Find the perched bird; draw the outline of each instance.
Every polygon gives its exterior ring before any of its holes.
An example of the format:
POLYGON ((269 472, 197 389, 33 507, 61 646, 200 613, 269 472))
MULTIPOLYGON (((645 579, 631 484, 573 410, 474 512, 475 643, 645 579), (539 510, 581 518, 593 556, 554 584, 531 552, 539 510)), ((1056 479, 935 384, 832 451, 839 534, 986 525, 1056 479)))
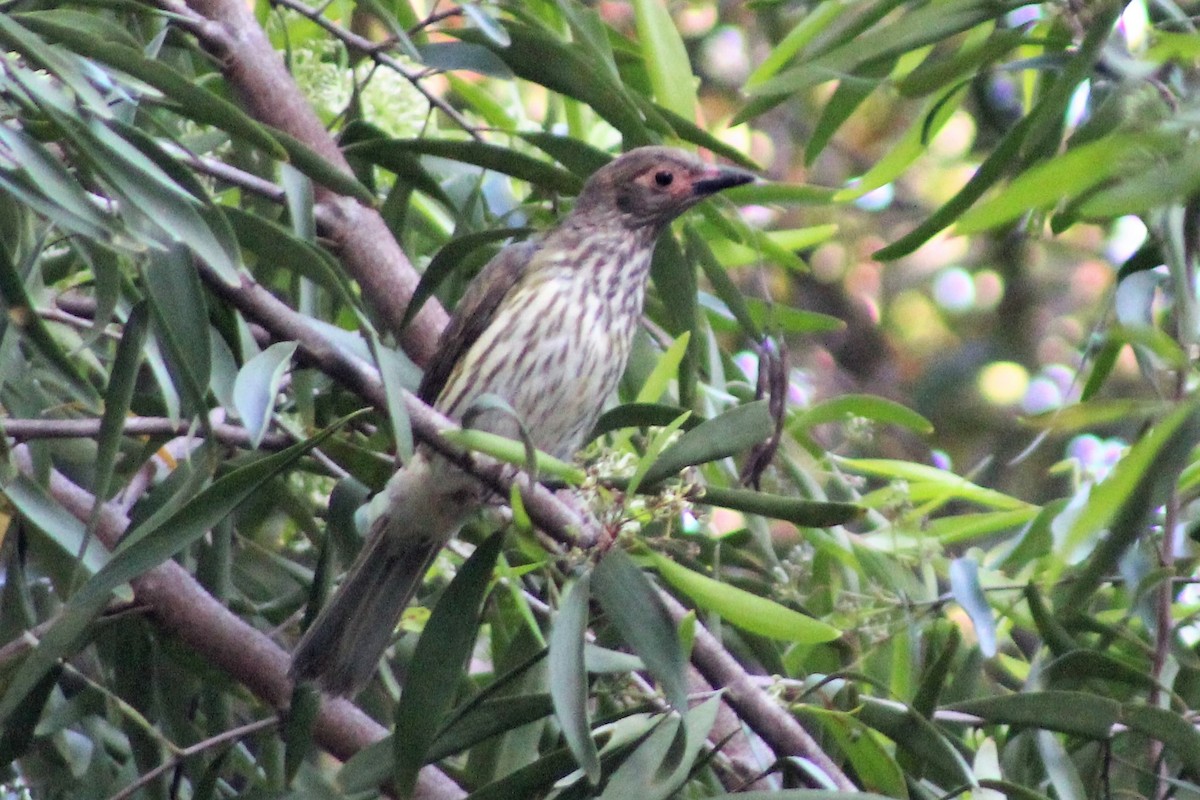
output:
MULTIPOLYGON (((623 373, 641 313, 651 257, 657 237, 674 218, 709 195, 755 179, 748 172, 706 164, 688 153, 664 147, 639 147, 613 160, 588 179, 572 211, 554 228, 538 238, 507 247, 489 262, 464 292, 417 393, 445 415, 458 420, 482 394, 496 395, 509 405, 538 449, 569 458, 582 444, 623 373)), ((371 502, 369 537, 346 579, 303 636, 293 656, 291 675, 298 681, 314 681, 332 694, 350 694, 368 681, 391 638, 396 623, 434 557, 487 496, 480 483, 435 454, 422 447, 371 502)), ((493 410, 472 414, 471 426, 516 439, 520 428, 512 413, 493 410)))

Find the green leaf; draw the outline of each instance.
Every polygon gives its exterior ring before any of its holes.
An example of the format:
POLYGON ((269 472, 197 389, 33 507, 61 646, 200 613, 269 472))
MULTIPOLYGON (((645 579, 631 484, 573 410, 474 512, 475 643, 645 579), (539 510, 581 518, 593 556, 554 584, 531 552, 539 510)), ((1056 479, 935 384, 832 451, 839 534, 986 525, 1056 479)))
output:
POLYGON ((861 517, 865 512, 865 508, 856 504, 817 501, 744 489, 735 489, 711 486, 706 486, 699 501, 706 504, 787 521, 802 527, 820 528, 843 524, 861 517))
POLYGON ((615 80, 609 70, 576 44, 562 41, 549 31, 518 23, 510 23, 506 27, 513 43, 507 48, 497 48, 477 32, 466 29, 453 31, 458 38, 489 46, 520 77, 577 100, 594 111, 623 134, 625 146, 632 147, 653 143, 641 114, 623 86, 615 80), (578 76, 587 76, 587 80, 580 80, 578 76))
POLYGON ((996 655, 996 626, 992 610, 979 582, 978 565, 972 558, 960 557, 952 560, 949 567, 949 574, 952 596, 967 613, 973 624, 982 654, 988 659, 996 655))
POLYGON ((943 40, 995 17, 1007 7, 1017 7, 1021 2, 999 3, 990 0, 959 0, 922 6, 856 37, 846 43, 791 69, 747 88, 752 96, 785 95, 803 91, 822 82, 852 73, 857 66, 867 62, 897 56, 943 40))
POLYGON ((1077 86, 1090 74, 1101 47, 1107 39, 1120 10, 1115 4, 1103 7, 1089 25, 1084 40, 1073 56, 1027 116, 1010 128, 963 188, 922 223, 899 239, 875 253, 874 257, 880 260, 892 260, 911 253, 936 233, 949 226, 1013 166, 1026 142, 1027 137, 1036 140, 1034 134, 1051 121, 1060 121, 1077 86))
POLYGON ((310 684, 300 683, 294 686, 291 698, 281 732, 285 748, 284 767, 284 774, 288 785, 292 782, 311 747, 313 727, 320 710, 321 700, 319 691, 310 684))
POLYGON ((79 182, 60 161, 49 152, 46 147, 20 129, 0 125, 0 141, 8 151, 7 155, 13 160, 13 169, 18 169, 26 175, 31 182, 30 188, 35 188, 48 202, 60 207, 60 213, 71 216, 70 227, 77 228, 86 235, 104 241, 111 237, 117 223, 98 209, 88 196, 79 182))
POLYGON ((845 188, 835 193, 830 201, 839 203, 851 201, 898 179, 909 166, 928 151, 929 143, 952 117, 968 94, 969 86, 964 85, 930 101, 896 144, 865 173, 845 188))
POLYGON ((409 672, 409 678, 395 712, 396 728, 404 733, 394 741, 395 783, 399 794, 406 796, 415 788, 419 771, 426 761, 438 730, 452 706, 469 656, 477 638, 481 609, 503 541, 503 531, 498 531, 482 543, 464 564, 433 610, 416 647, 409 672))
POLYGON ((232 103, 218 96, 164 62, 150 59, 135 47, 103 37, 63 22, 77 21, 79 17, 61 16, 62 11, 17 15, 26 26, 53 41, 61 42, 77 54, 105 63, 158 89, 167 97, 176 112, 197 122, 214 126, 246 141, 274 159, 286 159, 286 153, 267 129, 232 103))
MULTIPOLYGON (((1030 504, 997 491, 981 487, 953 473, 930 466, 897 460, 881 459, 859 459, 835 458, 837 463, 852 472, 894 480, 908 481, 912 490, 922 485, 927 495, 940 496, 944 500, 959 499, 998 509, 1016 510, 1029 508, 1030 504)), ((863 505, 869 505, 867 497, 862 499, 863 505)))
POLYGON ((896 82, 894 87, 902 96, 915 97, 934 92, 952 83, 964 82, 980 72, 982 67, 992 63, 1011 51, 1025 40, 1027 34, 1020 28, 996 28, 987 38, 965 43, 961 49, 952 56, 935 61, 931 59, 896 82))
POLYGON ((1109 698, 1094 694, 1074 691, 1033 691, 1003 696, 985 697, 952 704, 946 708, 979 717, 992 724, 1020 725, 1061 732, 1098 740, 1108 740, 1121 714, 1121 705, 1109 698))
POLYGON ((377 199, 372 191, 339 165, 333 163, 299 140, 282 130, 272 129, 272 134, 287 153, 289 163, 316 183, 326 187, 335 192, 355 199, 369 207, 375 207, 377 199))
POLYGON ((211 377, 211 354, 208 318, 204 292, 197 272, 189 254, 182 247, 176 246, 152 259, 142 269, 144 285, 164 347, 178 387, 188 399, 193 412, 202 407, 211 377))
MULTIPOLYGON (((480 430, 471 429, 443 430, 439 436, 449 443, 470 451, 480 452, 507 463, 523 467, 527 465, 527 455, 524 443, 480 430)), ((559 479, 573 485, 581 484, 586 477, 583 470, 573 464, 563 461, 541 451, 535 451, 535 463, 539 475, 559 479)))
POLYGON ((9 713, 0 715, 0 720, 3 724, 0 728, 0 763, 11 764, 16 759, 25 754, 34 735, 38 722, 63 669, 61 665, 55 663, 39 680, 9 713))
POLYGON ((656 100, 662 105, 686 120, 694 117, 697 103, 695 81, 687 51, 664 0, 633 0, 636 27, 642 56, 656 100))
POLYGON ((929 779, 944 786, 969 785, 973 779, 971 768, 941 729, 909 706, 892 701, 860 695, 860 704, 855 713, 865 724, 892 739, 901 750, 919 764, 922 774, 929 779))
POLYGON ((554 709, 568 747, 592 786, 597 786, 602 774, 597 748, 592 738, 588 709, 588 689, 587 674, 584 663, 584 642, 588 619, 588 603, 591 575, 585 574, 567 590, 551 628, 548 644, 549 652, 548 661, 550 693, 554 709))
POLYGON ((893 54, 864 62, 856 67, 853 74, 842 79, 822 110, 805 149, 805 164, 811 165, 825 148, 836 132, 861 104, 879 87, 894 68, 898 59, 897 55, 893 54))
POLYGON ((128 414, 135 389, 149 325, 149 308, 142 300, 132 308, 128 316, 114 360, 104 398, 104 407, 97 444, 93 490, 95 501, 88 525, 89 536, 98 522, 100 509, 108 499, 114 466, 118 455, 125 419, 128 414))
POLYGON ((1126 703, 1121 706, 1120 720, 1132 729, 1161 742, 1183 763, 1184 768, 1193 779, 1200 775, 1200 735, 1191 722, 1178 714, 1167 709, 1132 703, 1126 703))
POLYGON ((249 433, 252 448, 258 447, 270 426, 276 400, 280 387, 297 347, 296 342, 277 342, 253 357, 238 371, 233 390, 234 404, 239 417, 249 433))
POLYGON ((1151 479, 1153 471, 1157 469, 1165 449, 1189 449, 1198 434, 1196 421, 1197 403, 1189 402, 1178 407, 1138 439, 1112 470, 1091 492, 1086 506, 1074 520, 1059 546, 1061 552, 1070 553, 1083 542, 1097 535, 1109 526, 1122 508, 1135 497, 1141 484, 1151 479))
POLYGON ((653 403, 658 402, 666 391, 672 378, 678 373, 680 365, 687 351, 691 336, 690 332, 684 332, 671 344, 659 359, 654 368, 646 379, 636 398, 637 403, 653 403))
POLYGON ((387 164, 395 153, 435 156, 473 165, 523 180, 548 190, 570 195, 576 195, 582 187, 583 180, 574 174, 547 162, 508 148, 471 140, 392 139, 367 141, 350 145, 344 149, 347 155, 373 163, 387 164))
POLYGON ((261 264, 283 264, 332 294, 336 301, 348 307, 355 307, 354 293, 345 277, 344 271, 326 251, 296 236, 294 232, 276 222, 232 206, 221 208, 240 245, 256 256, 261 264))
POLYGON ((650 559, 658 573, 673 587, 687 596, 700 608, 717 613, 725 620, 752 633, 778 640, 809 644, 817 644, 836 640, 842 633, 834 627, 768 599, 685 568, 661 554, 647 550, 650 559))
MULTIPOLYGON (((1191 197, 1200 187, 1200 154, 1188 146, 1178 157, 1166 157, 1160 164, 1144 169, 1130 170, 1129 174, 1123 175, 1113 184, 1087 196, 1073 211, 1078 215, 1089 218, 1113 218, 1129 214, 1141 214, 1191 197)), ((1138 152, 1139 158, 1146 153, 1138 152)))
POLYGON ((876 789, 886 792, 887 797, 908 799, 909 795, 905 782, 905 777, 894 756, 894 748, 879 734, 867 726, 854 714, 843 711, 824 709, 810 704, 799 711, 802 720, 816 722, 833 740, 853 768, 858 783, 865 789, 876 789))
POLYGON ((726 457, 739 453, 769 437, 775 428, 766 400, 740 405, 704 422, 687 432, 663 452, 643 476, 642 485, 651 486, 677 473, 685 467, 726 457))
POLYGON ((109 554, 98 541, 87 536, 85 526, 55 499, 39 484, 25 474, 18 474, 3 484, 2 494, 24 519, 47 535, 50 540, 66 554, 77 558, 86 541, 82 564, 89 575, 98 572, 109 560, 109 554))
POLYGON ((671 619, 653 584, 624 551, 614 547, 601 560, 592 573, 592 595, 599 602, 608 620, 622 638, 644 662, 648 671, 655 677, 669 703, 682 714, 687 708, 686 657, 682 650, 671 619))
POLYGON ((679 717, 667 717, 634 750, 617 768, 607 782, 598 800, 624 800, 631 797, 640 800, 664 800, 675 795, 692 771, 715 721, 721 698, 714 695, 679 717))
POLYGON ((316 436, 277 453, 251 462, 227 474, 173 513, 149 520, 128 532, 109 562, 72 596, 55 622, 44 634, 38 647, 31 652, 9 683, 0 702, 0 720, 6 719, 55 664, 74 650, 97 614, 101 612, 115 589, 158 565, 199 539, 269 480, 327 438, 350 418, 344 418, 316 436))
POLYGON ((3 304, 6 320, 22 333, 29 342, 89 406, 99 399, 99 394, 80 372, 76 362, 67 355, 51 334, 40 315, 35 312, 18 268, 6 243, 0 241, 0 300, 3 304))
POLYGON ((467 234, 455 238, 441 247, 422 273, 420 280, 406 308, 400 327, 404 329, 426 302, 452 273, 472 254, 480 248, 491 243, 521 236, 530 233, 532 229, 526 227, 491 229, 467 234))
POLYGON ((480 45, 467 42, 431 42, 417 46, 421 63, 428 67, 445 71, 454 71, 465 70, 488 76, 508 80, 514 75, 507 65, 490 50, 480 45))
POLYGON ((828 399, 794 415, 788 426, 790 430, 808 429, 816 425, 837 422, 845 422, 855 417, 868 419, 878 423, 896 425, 924 435, 934 432, 932 423, 923 416, 896 402, 875 396, 850 394, 828 399))
POLYGON ((1021 173, 1012 183, 991 199, 964 213, 956 223, 955 233, 972 234, 1004 224, 1030 211, 1046 209, 1065 199, 1076 196, 1129 167, 1132 160, 1143 157, 1149 143, 1145 134, 1116 133, 1079 146, 1021 173))
MULTIPOLYGON (((644 402, 634 402, 620 405, 606 411, 600 417, 588 438, 591 439, 612 431, 630 428, 663 427, 671 425, 683 415, 689 414, 688 410, 679 406, 644 402)), ((688 430, 697 426, 704 420, 691 414, 678 426, 684 430, 688 430)))

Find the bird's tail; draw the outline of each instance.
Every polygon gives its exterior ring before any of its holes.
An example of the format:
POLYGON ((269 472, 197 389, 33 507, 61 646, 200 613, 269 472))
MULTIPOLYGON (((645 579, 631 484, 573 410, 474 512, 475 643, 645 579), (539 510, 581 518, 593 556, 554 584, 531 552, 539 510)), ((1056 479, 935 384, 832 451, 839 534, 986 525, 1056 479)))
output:
POLYGON ((398 472, 381 495, 368 540, 342 584, 304 634, 293 655, 290 675, 297 681, 313 681, 333 695, 347 695, 366 685, 392 637, 395 625, 420 584, 425 571, 449 538, 455 533, 472 504, 450 504, 451 494, 439 489, 425 461, 398 472))

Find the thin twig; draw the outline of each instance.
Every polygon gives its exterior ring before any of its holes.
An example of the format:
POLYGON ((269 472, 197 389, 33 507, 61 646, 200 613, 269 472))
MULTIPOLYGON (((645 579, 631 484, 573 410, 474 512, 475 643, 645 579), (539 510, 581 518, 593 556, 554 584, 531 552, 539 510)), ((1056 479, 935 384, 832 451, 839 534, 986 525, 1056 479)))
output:
POLYGON ((124 800, 162 774, 176 767, 187 759, 214 747, 278 725, 279 721, 278 717, 266 718, 221 733, 181 749, 169 759, 158 766, 140 776, 135 782, 110 797, 109 800, 124 800))
MULTIPOLYGON (((99 435, 101 424, 99 419, 0 419, 0 430, 8 437, 17 441, 25 441, 41 439, 94 438, 99 435)), ((123 434, 129 436, 167 436, 200 435, 190 421, 173 421, 167 418, 149 417, 129 417, 124 421, 123 434)), ((248 447, 251 442, 250 432, 240 426, 214 422, 211 431, 214 438, 224 443, 240 447, 248 447)), ((285 449, 291 442, 290 437, 276 433, 268 433, 263 437, 260 447, 267 450, 285 449)))

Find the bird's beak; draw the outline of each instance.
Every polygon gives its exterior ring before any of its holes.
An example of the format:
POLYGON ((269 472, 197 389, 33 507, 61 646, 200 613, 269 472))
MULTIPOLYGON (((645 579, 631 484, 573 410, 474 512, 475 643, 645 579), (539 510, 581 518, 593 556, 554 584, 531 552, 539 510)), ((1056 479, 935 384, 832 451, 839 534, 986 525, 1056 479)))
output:
POLYGON ((748 172, 738 169, 720 166, 714 166, 706 169, 700 178, 692 183, 692 191, 694 196, 698 198, 705 197, 725 189, 755 181, 756 176, 748 172))

